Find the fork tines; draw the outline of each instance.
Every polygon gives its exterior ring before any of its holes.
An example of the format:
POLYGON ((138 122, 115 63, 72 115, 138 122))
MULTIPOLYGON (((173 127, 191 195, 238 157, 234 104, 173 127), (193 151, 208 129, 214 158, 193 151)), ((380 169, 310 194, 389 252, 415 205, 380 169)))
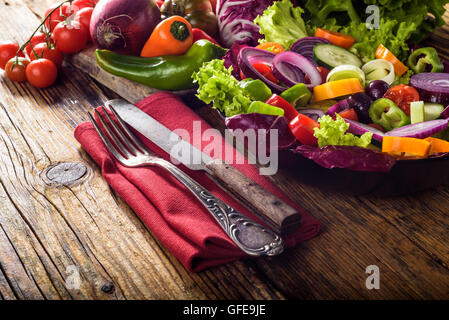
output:
POLYGON ((131 157, 134 157, 138 155, 147 154, 146 148, 134 135, 110 104, 109 108, 117 120, 117 122, 112 119, 105 107, 101 107, 102 114, 96 109, 94 110, 96 118, 97 118, 106 132, 103 132, 92 114, 89 111, 88 115, 94 127, 102 140, 111 153, 121 162, 125 161, 131 157))

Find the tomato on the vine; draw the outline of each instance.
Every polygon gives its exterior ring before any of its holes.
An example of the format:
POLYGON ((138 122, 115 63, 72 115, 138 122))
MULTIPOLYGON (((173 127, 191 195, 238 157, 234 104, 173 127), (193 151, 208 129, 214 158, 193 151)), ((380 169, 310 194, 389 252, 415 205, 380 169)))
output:
POLYGON ((54 31, 54 38, 56 43, 56 47, 62 52, 67 54, 71 54, 76 53, 84 49, 86 46, 88 38, 88 31, 79 21, 73 21, 69 24, 63 22, 59 23, 56 27, 54 31))
POLYGON ((45 88, 51 86, 56 81, 57 75, 57 68, 55 64, 51 60, 43 58, 44 59, 38 59, 30 62, 26 69, 26 77, 29 82, 34 86, 38 88, 45 88))
POLYGON ((98 2, 98 0, 76 0, 72 2, 72 6, 78 8, 78 10, 80 10, 84 8, 91 7, 89 8, 94 8, 98 2))
MULTIPOLYGON (((63 21, 74 13, 69 3, 65 3, 59 8, 54 11, 49 18, 45 21, 45 25, 49 30, 53 31, 58 24, 59 23, 63 21)), ((55 3, 46 11, 44 17, 47 17, 50 13, 52 11, 57 7, 60 6, 60 3, 55 3)))
POLYGON ((87 30, 88 42, 91 41, 91 38, 89 30, 90 26, 91 17, 94 9, 91 7, 85 7, 77 12, 74 19, 75 20, 81 23, 86 29, 87 30))
POLYGON ((25 51, 30 58, 31 58, 32 50, 35 46, 41 43, 45 43, 47 40, 47 35, 41 32, 37 32, 31 39, 29 43, 26 45, 25 50, 25 51))
POLYGON ((31 55, 30 57, 31 61, 33 61, 40 58, 45 58, 50 60, 55 64, 58 69, 62 66, 63 60, 64 58, 62 52, 57 48, 52 46, 48 47, 47 43, 40 43, 34 47, 34 51, 31 55), (36 56, 37 53, 37 58, 36 56))
POLYGON ((409 116, 410 116, 410 106, 411 102, 415 102, 421 100, 418 91, 414 88, 410 86, 404 85, 397 85, 388 90, 383 97, 391 100, 409 116))
POLYGON ((9 60, 17 55, 20 57, 24 57, 24 55, 22 51, 18 52, 20 49, 19 45, 17 43, 10 41, 6 41, 4 42, 0 42, 0 67, 1 69, 5 69, 6 64, 9 60))
POLYGON ((18 57, 17 59, 14 57, 9 60, 6 64, 5 69, 5 73, 8 78, 13 81, 19 82, 23 82, 27 80, 26 75, 26 69, 30 62, 29 60, 23 57, 18 57))

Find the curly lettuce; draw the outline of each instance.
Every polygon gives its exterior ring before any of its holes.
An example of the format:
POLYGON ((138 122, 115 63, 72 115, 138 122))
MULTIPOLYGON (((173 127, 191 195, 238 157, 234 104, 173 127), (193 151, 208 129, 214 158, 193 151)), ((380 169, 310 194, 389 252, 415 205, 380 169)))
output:
POLYGON ((223 60, 216 59, 211 61, 204 63, 197 73, 193 73, 192 77, 199 86, 197 97, 204 102, 208 104, 213 103, 213 107, 221 111, 228 117, 240 114, 245 113, 252 101, 246 96, 238 84, 238 80, 232 76, 232 67, 226 68, 223 60))
POLYGON ((282 45, 286 49, 290 48, 293 43, 297 40, 308 36, 306 26, 304 20, 302 19, 303 9, 300 7, 294 7, 290 0, 275 1, 274 4, 266 9, 263 14, 258 16, 254 21, 260 28, 259 32, 265 36, 265 41, 272 42, 276 42, 282 45))
POLYGON ((314 129, 314 136, 318 139, 318 143, 319 147, 332 146, 356 146, 366 148, 371 144, 373 134, 369 132, 366 133, 360 137, 354 135, 350 133, 347 133, 350 125, 343 118, 337 114, 335 121, 328 115, 324 116, 319 119, 320 127, 314 129))

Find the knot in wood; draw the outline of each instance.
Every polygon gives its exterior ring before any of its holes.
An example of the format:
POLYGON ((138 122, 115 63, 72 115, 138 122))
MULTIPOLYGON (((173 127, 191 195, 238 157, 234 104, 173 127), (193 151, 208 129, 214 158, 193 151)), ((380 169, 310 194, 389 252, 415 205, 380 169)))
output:
POLYGON ((65 186, 73 184, 86 175, 87 171, 87 167, 84 164, 76 162, 65 162, 57 165, 49 169, 46 173, 46 177, 52 182, 61 185, 65 186))
POLYGON ((101 288, 101 292, 102 291, 105 293, 109 294, 113 293, 114 289, 114 284, 113 284, 109 282, 104 284, 103 284, 101 288))

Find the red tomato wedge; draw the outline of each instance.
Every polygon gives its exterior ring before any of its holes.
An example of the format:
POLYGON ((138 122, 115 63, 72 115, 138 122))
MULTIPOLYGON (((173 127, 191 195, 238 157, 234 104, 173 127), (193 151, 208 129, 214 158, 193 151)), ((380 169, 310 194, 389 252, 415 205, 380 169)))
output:
POLYGON ((384 98, 387 98, 391 100, 409 116, 410 116, 410 106, 411 102, 419 101, 420 99, 419 94, 417 90, 410 86, 404 85, 399 85, 390 89, 385 93, 384 98))

